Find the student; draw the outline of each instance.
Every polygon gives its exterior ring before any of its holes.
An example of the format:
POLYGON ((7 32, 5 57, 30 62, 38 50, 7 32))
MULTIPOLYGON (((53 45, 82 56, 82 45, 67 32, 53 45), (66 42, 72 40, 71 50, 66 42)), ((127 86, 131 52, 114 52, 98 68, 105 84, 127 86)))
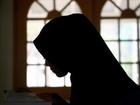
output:
POLYGON ((73 105, 82 105, 80 104, 87 105, 116 105, 129 93, 138 88, 138 85, 133 82, 128 76, 123 69, 119 63, 115 58, 94 26, 85 15, 81 14, 73 14, 59 17, 53 19, 43 27, 40 33, 34 41, 35 46, 42 55, 47 61, 52 71, 59 77, 65 76, 69 71, 71 74, 71 91, 70 104, 73 105))

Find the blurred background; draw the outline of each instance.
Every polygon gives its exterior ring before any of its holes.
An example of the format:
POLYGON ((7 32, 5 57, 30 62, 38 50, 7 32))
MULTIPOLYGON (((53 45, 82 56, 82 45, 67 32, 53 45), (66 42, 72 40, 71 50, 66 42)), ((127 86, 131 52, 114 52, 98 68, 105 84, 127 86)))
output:
POLYGON ((5 90, 22 91, 28 89, 34 92, 39 93, 50 93, 55 92, 60 94, 64 98, 68 99, 70 94, 70 74, 64 77, 60 78, 56 77, 50 70, 49 66, 45 66, 45 61, 43 57, 39 53, 34 46, 32 42, 36 36, 37 36, 44 25, 53 18, 58 16, 62 16, 74 13, 82 13, 86 15, 98 30, 108 46, 116 58, 120 63, 128 75, 132 80, 138 84, 140 84, 140 22, 140 0, 0 0, 0 36, 0 89, 5 90))

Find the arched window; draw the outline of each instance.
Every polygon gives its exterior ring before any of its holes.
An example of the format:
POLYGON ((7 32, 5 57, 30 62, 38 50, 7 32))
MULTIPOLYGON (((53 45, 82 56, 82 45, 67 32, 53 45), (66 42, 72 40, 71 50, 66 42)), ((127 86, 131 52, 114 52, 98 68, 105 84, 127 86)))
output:
POLYGON ((107 0, 102 9, 101 14, 101 19, 100 24, 101 34, 103 38, 112 52, 116 58, 120 63, 128 75, 138 84, 139 84, 139 80, 140 62, 140 0, 107 0))
POLYGON ((27 16, 27 58, 26 79, 26 83, 27 87, 60 87, 69 86, 71 85, 70 82, 69 78, 70 74, 69 74, 64 77, 59 78, 51 71, 49 66, 46 67, 44 58, 42 57, 33 44, 33 41, 35 38, 39 33, 44 25, 51 19, 55 17, 60 16, 67 15, 73 13, 80 13, 82 12, 79 6, 75 0, 35 0, 30 7, 27 16))

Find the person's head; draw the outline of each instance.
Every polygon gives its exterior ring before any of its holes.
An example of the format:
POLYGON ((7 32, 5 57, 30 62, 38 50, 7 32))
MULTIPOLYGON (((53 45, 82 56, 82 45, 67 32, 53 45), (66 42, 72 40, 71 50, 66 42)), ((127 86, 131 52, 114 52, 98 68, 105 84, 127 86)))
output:
POLYGON ((88 53, 87 49, 91 43, 92 31, 95 31, 94 28, 88 19, 82 14, 73 14, 71 15, 58 17, 53 19, 45 25, 42 29, 40 33, 34 41, 34 43, 36 47, 38 50, 47 61, 49 63, 52 70, 53 71, 59 76, 64 76, 67 72, 71 72, 73 66, 78 64, 78 62, 83 62, 80 60, 83 60, 85 55, 89 54, 88 53), (60 73, 61 75, 58 74, 60 73))

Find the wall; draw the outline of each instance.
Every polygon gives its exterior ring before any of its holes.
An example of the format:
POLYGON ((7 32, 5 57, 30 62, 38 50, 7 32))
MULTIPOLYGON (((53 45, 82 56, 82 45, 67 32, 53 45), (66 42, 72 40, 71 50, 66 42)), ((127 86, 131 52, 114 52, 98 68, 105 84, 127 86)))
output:
POLYGON ((12 40, 13 34, 13 9, 12 0, 0 0, 0 88, 3 89, 11 90, 13 86, 12 85, 12 78, 13 80, 12 74, 13 76, 12 71, 13 71, 12 68, 13 68, 12 66, 13 60, 12 56, 13 58, 13 44, 12 40))

